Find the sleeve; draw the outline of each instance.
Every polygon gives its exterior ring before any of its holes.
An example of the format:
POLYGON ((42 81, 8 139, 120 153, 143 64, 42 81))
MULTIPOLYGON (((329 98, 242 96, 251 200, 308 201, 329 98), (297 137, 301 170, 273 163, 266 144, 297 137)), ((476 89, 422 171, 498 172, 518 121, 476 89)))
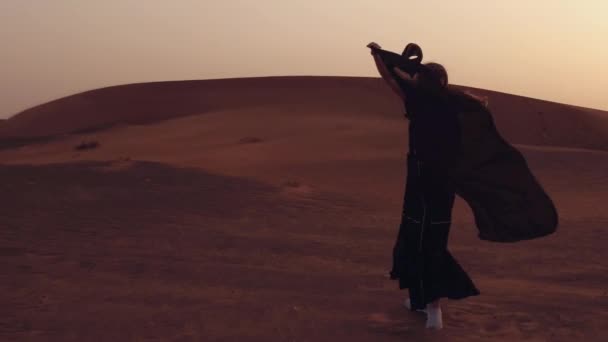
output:
POLYGON ((416 70, 419 66, 417 61, 413 61, 403 56, 393 52, 381 49, 375 49, 376 53, 379 55, 383 62, 394 77, 398 77, 392 69, 395 67, 398 67, 402 70, 412 75, 416 72, 416 70))

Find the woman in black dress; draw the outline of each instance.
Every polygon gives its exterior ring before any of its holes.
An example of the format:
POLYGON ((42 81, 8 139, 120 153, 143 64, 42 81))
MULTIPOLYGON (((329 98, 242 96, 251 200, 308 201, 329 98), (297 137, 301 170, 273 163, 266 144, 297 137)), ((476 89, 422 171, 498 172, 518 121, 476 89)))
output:
POLYGON ((407 175, 401 222, 393 253, 393 265, 390 275, 391 279, 398 280, 400 289, 409 288, 409 296, 405 304, 410 310, 424 311, 427 315, 426 327, 438 329, 442 328, 442 316, 439 298, 459 299, 480 294, 467 274, 448 251, 447 246, 451 217, 455 196, 455 189, 443 172, 445 166, 459 154, 459 132, 457 116, 458 103, 465 99, 476 101, 478 100, 448 87, 447 73, 441 65, 434 63, 428 63, 421 65, 413 77, 397 68, 389 70, 375 53, 375 48, 381 48, 375 43, 369 43, 370 47, 380 73, 394 92, 403 99, 406 111, 405 115, 409 122, 409 152, 407 156, 407 175))

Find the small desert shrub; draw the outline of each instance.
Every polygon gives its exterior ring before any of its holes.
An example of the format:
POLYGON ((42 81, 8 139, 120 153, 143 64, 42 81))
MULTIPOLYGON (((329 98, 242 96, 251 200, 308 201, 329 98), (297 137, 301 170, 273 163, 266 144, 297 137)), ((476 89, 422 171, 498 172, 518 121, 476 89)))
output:
POLYGON ((99 143, 96 141, 83 141, 78 145, 74 147, 76 151, 77 150, 87 150, 94 149, 98 147, 99 147, 99 143))

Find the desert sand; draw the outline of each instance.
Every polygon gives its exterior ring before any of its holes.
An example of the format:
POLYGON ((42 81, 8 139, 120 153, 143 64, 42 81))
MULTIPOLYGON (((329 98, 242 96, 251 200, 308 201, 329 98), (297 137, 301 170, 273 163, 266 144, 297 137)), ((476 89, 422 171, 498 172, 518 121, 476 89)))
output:
POLYGON ((0 340, 69 341, 145 340, 252 341, 571 341, 579 339, 602 341, 608 339, 608 234, 608 211, 608 113, 478 89, 471 90, 488 97, 499 131, 525 155, 534 174, 554 200, 561 218, 557 233, 537 240, 507 244, 479 241, 469 207, 458 198, 449 243, 450 250, 481 290, 481 295, 461 300, 443 300, 444 330, 425 330, 423 314, 410 312, 401 305, 406 296, 388 276, 394 239, 399 225, 405 177, 407 126, 401 103, 380 79, 339 77, 270 77, 258 78, 133 84, 88 91, 32 108, 0 123, 0 294, 0 340), (79 143, 97 141, 98 148, 75 150, 79 143))

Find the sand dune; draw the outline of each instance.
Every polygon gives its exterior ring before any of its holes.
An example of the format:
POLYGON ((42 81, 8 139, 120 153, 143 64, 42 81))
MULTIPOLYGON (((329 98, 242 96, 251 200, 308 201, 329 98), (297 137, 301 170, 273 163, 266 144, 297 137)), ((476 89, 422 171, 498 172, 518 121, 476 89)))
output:
POLYGON ((310 341, 435 341, 606 340, 608 315, 607 214, 603 204, 608 196, 608 154, 603 145, 607 135, 604 114, 552 103, 488 92, 500 131, 524 153, 532 170, 555 201, 561 219, 558 232, 546 238, 514 244, 500 244, 478 241, 471 212, 463 201, 457 200, 449 247, 483 293, 478 297, 444 303, 445 329, 436 333, 424 330, 424 317, 409 312, 401 306, 405 293, 386 277, 399 221, 404 184, 407 122, 401 116, 401 105, 378 79, 345 78, 264 78, 223 81, 177 82, 124 86, 81 94, 27 111, 7 121, 2 139, 37 138, 37 143, 0 149, 0 223, 0 253, 3 263, 0 273, 0 340, 119 340, 130 339, 310 341), (77 144, 98 141, 98 148, 76 151, 77 144), (78 130, 82 132, 55 137, 51 136, 78 130), (102 130, 90 129, 100 125, 111 125, 102 130))
POLYGON ((390 104, 399 105, 397 100, 390 101, 390 97, 377 79, 366 78, 314 77, 270 77, 264 78, 229 79, 194 81, 164 82, 124 85, 95 90, 74 95, 35 107, 18 114, 9 120, 8 126, 0 136, 11 137, 32 137, 53 135, 120 123, 142 123, 213 111, 268 106, 287 111, 322 109, 329 111, 343 110, 358 113, 367 113, 380 103, 380 111, 392 110, 390 104), (358 104, 351 104, 353 98, 363 97, 370 98, 358 104))
MULTIPOLYGON (((44 137, 108 127, 117 124, 138 124, 196 114, 263 107, 286 113, 341 113, 367 117, 371 115, 399 120, 403 109, 401 103, 379 78, 331 77, 264 77, 257 78, 164 82, 124 85, 89 91, 53 101, 30 109, 16 115, 0 127, 0 145, 12 145, 10 141, 28 139, 39 140, 44 137)), ((608 115, 594 115, 599 112, 571 106, 484 90, 467 88, 489 99, 497 124, 504 136, 514 143, 538 145, 549 145, 608 150, 608 137, 604 134, 608 128, 608 115)))

